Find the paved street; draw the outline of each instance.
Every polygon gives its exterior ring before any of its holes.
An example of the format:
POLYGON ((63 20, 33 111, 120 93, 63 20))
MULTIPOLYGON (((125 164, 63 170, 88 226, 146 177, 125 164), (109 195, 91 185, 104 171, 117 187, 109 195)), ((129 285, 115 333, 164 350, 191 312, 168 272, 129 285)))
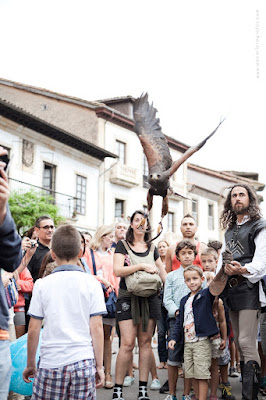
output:
MULTIPOLYGON (((123 388, 123 393, 125 400, 137 400, 138 390, 138 369, 135 372, 135 383, 130 387, 123 388)), ((241 383, 239 382, 239 378, 230 378, 230 382, 233 388, 232 392, 236 398, 236 400, 241 400, 241 383)), ((112 400, 112 390, 104 389, 97 390, 97 400, 112 400)), ((167 396, 167 394, 160 394, 158 390, 148 390, 149 395, 151 400, 164 400, 167 396)), ((159 379, 162 385, 167 379, 167 370, 158 370, 159 379)), ((177 396, 178 400, 182 400, 183 388, 183 381, 181 378, 178 383, 178 389, 177 396)), ((112 366, 113 382, 115 374, 114 371, 115 367, 116 353, 112 358, 112 366)), ((115 336, 113 344, 113 350, 118 352, 118 338, 115 336)), ((153 349, 155 356, 157 364, 158 364, 158 355, 157 348, 153 349)), ((135 354, 134 350, 134 362, 138 365, 138 354, 135 354)), ((266 399, 266 397, 259 396, 259 400, 266 399)), ((217 394, 219 398, 221 393, 219 389, 217 394)), ((151 382, 150 376, 149 378, 148 388, 151 382)))

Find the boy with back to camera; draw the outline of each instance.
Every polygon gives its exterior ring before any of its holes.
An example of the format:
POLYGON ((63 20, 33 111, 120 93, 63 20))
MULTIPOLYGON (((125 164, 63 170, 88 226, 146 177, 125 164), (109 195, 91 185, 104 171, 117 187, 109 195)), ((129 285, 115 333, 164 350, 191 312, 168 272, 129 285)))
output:
POLYGON ((30 382, 30 378, 34 378, 32 400, 87 399, 96 399, 96 388, 103 386, 104 381, 103 362, 103 334, 102 315, 107 314, 101 284, 95 280, 93 276, 86 274, 77 264, 82 252, 80 236, 79 232, 71 225, 65 225, 58 228, 52 237, 51 255, 58 265, 49 276, 36 281, 28 314, 31 316, 28 335, 28 349, 27 366, 23 373, 24 382, 30 382), (37 369, 35 359, 43 318, 44 324, 40 354, 40 360, 37 369))
POLYGON ((191 265, 184 269, 184 279, 187 286, 190 291, 188 295, 182 298, 174 329, 170 338, 169 348, 173 350, 176 343, 181 343, 184 348, 184 354, 185 376, 188 378, 193 378, 193 386, 198 400, 206 400, 208 392, 208 381, 210 378, 211 354, 211 342, 209 338, 218 334, 218 328, 212 312, 212 307, 215 296, 211 292, 209 288, 205 289, 200 289, 204 279, 203 272, 201 268, 195 265, 191 265))
MULTIPOLYGON (((190 240, 183 240, 177 244, 175 252, 177 258, 181 264, 180 268, 169 273, 166 278, 164 293, 164 300, 163 298, 164 305, 168 312, 169 334, 170 338, 175 325, 177 315, 179 314, 180 302, 183 297, 189 293, 189 289, 184 280, 184 269, 188 266, 192 264, 197 254, 196 247, 190 240)), ((168 348, 168 370, 169 394, 166 399, 169 400, 176 400, 176 385, 178 377, 178 367, 182 367, 182 362, 179 356, 180 352, 180 347, 178 343, 173 349, 168 348)), ((190 399, 189 395, 190 389, 190 382, 185 375, 184 384, 184 391, 183 400, 190 399)), ((207 287, 206 282, 203 286, 207 287)))

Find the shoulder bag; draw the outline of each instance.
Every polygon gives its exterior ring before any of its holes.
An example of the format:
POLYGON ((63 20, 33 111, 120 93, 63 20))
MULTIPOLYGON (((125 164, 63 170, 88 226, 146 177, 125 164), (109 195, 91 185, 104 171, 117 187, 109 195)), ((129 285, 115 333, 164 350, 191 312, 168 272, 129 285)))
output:
MULTIPOLYGON (((162 285, 162 281, 160 277, 157 273, 152 274, 145 271, 137 271, 132 274, 125 277, 126 287, 127 285, 127 291, 137 296, 144 297, 149 297, 152 295, 154 295, 160 291, 162 285)), ((132 254, 132 251, 125 240, 122 241, 127 251, 131 260, 130 254, 132 254)), ((139 257, 139 263, 141 263, 141 257, 139 257)), ((131 261, 131 265, 135 265, 131 261)), ((151 247, 154 249, 154 246, 151 247)), ((151 253, 151 248, 150 251, 151 253)))

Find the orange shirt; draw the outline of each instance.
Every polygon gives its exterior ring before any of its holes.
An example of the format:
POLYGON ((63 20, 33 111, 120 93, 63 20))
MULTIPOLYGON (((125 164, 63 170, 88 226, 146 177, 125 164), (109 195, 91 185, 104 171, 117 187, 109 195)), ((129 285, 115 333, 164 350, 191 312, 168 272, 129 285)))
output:
POLYGON ((19 278, 16 282, 20 284, 21 290, 19 290, 19 297, 17 302, 14 307, 14 312, 18 312, 20 307, 24 307, 25 305, 25 299, 23 295, 23 293, 31 293, 33 289, 33 279, 30 272, 29 272, 28 268, 26 268, 19 274, 19 278))
MULTIPOLYGON (((93 251, 94 256, 95 260, 96 268, 97 279, 101 282, 101 276, 110 283, 114 286, 117 296, 118 294, 118 290, 119 286, 120 278, 116 277, 113 272, 113 260, 114 254, 112 250, 110 250, 104 254, 100 254, 96 251, 93 251)), ((87 262, 88 265, 91 271, 92 275, 94 275, 93 266, 90 249, 88 249, 83 256, 87 262)))

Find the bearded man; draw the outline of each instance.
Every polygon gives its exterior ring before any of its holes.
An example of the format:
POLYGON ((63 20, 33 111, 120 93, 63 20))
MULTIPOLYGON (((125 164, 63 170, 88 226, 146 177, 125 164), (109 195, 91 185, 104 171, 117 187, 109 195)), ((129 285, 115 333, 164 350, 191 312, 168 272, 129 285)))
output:
MULTIPOLYGON (((266 298, 260 281, 266 273, 266 221, 262 219, 256 195, 252 188, 247 185, 238 184, 231 187, 226 199, 221 217, 221 224, 223 229, 227 229, 225 233, 225 241, 222 251, 224 250, 225 246, 231 251, 234 261, 225 265, 225 272, 228 276, 228 281, 223 294, 224 299, 228 307, 236 344, 240 352, 242 380, 242 400, 256 400, 259 388, 260 362, 260 358, 257 349, 257 340, 259 313, 261 306, 266 306, 266 298)), ((219 259, 218 270, 221 263, 219 259)))

